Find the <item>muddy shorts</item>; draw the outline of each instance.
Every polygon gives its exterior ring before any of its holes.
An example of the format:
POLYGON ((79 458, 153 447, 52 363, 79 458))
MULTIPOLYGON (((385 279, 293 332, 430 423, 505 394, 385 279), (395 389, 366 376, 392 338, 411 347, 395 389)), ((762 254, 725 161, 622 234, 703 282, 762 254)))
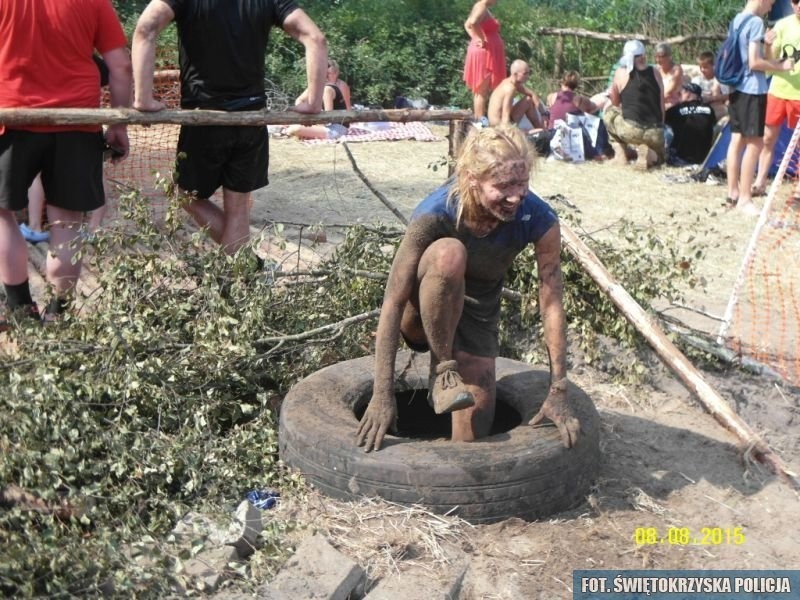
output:
POLYGON ((16 211, 28 206, 28 188, 38 172, 42 172, 42 181, 48 204, 67 210, 82 212, 92 211, 104 205, 102 152, 103 148, 103 137, 101 132, 70 131, 41 132, 13 129, 6 129, 4 134, 0 135, 0 209, 16 211))
POLYGON ((656 153, 659 163, 664 162, 666 157, 664 127, 660 125, 654 125, 646 126, 623 118, 620 107, 612 106, 604 111, 603 120, 611 140, 619 143, 633 145, 646 145, 656 153))
MULTIPOLYGON (((499 342, 498 344, 500 307, 498 302, 496 309, 488 317, 478 316, 477 312, 471 309, 476 301, 468 297, 465 300, 464 309, 456 330, 454 345, 454 349, 463 351, 476 356, 495 358, 499 355, 499 342)), ((430 349, 427 343, 417 343, 410 340, 403 335, 404 340, 409 348, 417 352, 426 352, 430 349)))

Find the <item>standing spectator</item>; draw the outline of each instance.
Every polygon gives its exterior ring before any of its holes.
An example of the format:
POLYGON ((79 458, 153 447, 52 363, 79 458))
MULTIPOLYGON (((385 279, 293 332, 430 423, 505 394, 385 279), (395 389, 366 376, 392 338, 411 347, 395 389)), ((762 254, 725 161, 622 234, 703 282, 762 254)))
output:
MULTIPOLYGON (((275 24, 304 46, 308 85, 308 98, 294 106, 295 112, 311 114, 321 111, 327 61, 327 47, 324 35, 304 11, 291 0, 252 0, 248 2, 233 2, 226 0, 151 0, 140 16, 133 37, 133 57, 135 88, 134 108, 143 111, 161 111, 165 105, 153 97, 153 77, 157 36, 174 19, 178 29, 181 88, 181 107, 185 109, 210 109, 228 111, 259 110, 265 107, 264 63, 269 31, 275 24)), ((176 179, 180 191, 188 197, 185 209, 231 255, 248 242, 250 231, 250 193, 268 184, 268 133, 266 127, 246 126, 181 126, 177 150, 176 179), (223 189, 223 208, 219 207, 209 199, 221 185, 223 189)))
POLYGON ((713 144, 715 127, 717 119, 712 108, 701 100, 702 90, 698 84, 688 83, 682 86, 680 101, 666 111, 665 123, 673 131, 673 137, 669 149, 669 163, 673 165, 702 164, 706 158, 713 144))
POLYGON ((704 51, 699 56, 697 62, 700 74, 692 78, 690 82, 699 85, 702 91, 701 99, 712 107, 714 111, 718 121, 727 115, 727 102, 730 89, 726 86, 722 86, 717 80, 714 74, 715 57, 713 52, 709 51, 704 51))
POLYGON ((610 105, 605 110, 603 118, 615 152, 615 161, 619 164, 627 164, 627 145, 636 146, 637 166, 642 169, 664 162, 666 152, 664 138, 664 97, 661 76, 658 70, 647 64, 644 44, 637 40, 630 40, 625 44, 619 67, 615 73, 610 90, 610 105))
MULTIPOLYGON (((54 296, 47 306, 44 319, 50 320, 65 310, 80 273, 79 236, 85 213, 104 206, 102 162, 103 135, 100 124, 84 126, 60 125, 0 127, 0 276, 5 287, 7 312, 38 319, 39 311, 31 296, 28 279, 27 248, 13 212, 28 205, 28 189, 39 172, 47 199, 47 215, 50 226, 50 251, 47 256, 46 276, 54 291, 54 296)), ((100 74, 91 55, 96 49, 108 66, 111 103, 114 107, 129 106, 131 94, 131 65, 124 33, 110 0, 3 0, 0 15, 0 108, 27 107, 98 108, 100 101, 100 74)), ((111 125, 106 132, 106 140, 121 150, 120 160, 128 154, 129 142, 125 125, 111 125)), ((8 327, 4 319, 0 327, 8 327)))
POLYGON ((665 42, 660 42, 655 47, 655 60, 657 68, 662 79, 665 109, 669 108, 680 101, 681 89, 684 77, 682 66, 674 62, 671 46, 665 42))
POLYGON ((537 94, 524 86, 529 77, 531 72, 529 65, 524 61, 518 59, 512 62, 509 76, 501 81, 491 94, 488 109, 488 120, 490 125, 514 123, 518 124, 523 117, 527 117, 534 130, 541 129, 544 125, 539 108, 541 101, 537 94))
MULTIPOLYGON (((796 126, 800 112, 800 69, 793 68, 791 71, 775 73, 771 80, 767 97, 764 139, 758 165, 758 173, 752 191, 752 196, 762 196, 766 194, 767 180, 770 168, 773 162, 774 150, 783 122, 792 130, 796 126)), ((779 57, 786 44, 800 49, 800 2, 791 2, 793 13, 777 21, 773 29, 767 32, 764 45, 766 57, 772 59, 779 57)))
POLYGON ((408 229, 394 257, 387 282, 376 337, 374 383, 372 397, 360 423, 356 442, 367 450, 379 450, 387 430, 396 428, 395 359, 401 335, 415 351, 430 351, 429 401, 437 414, 452 413, 452 440, 471 441, 488 435, 494 419, 496 396, 495 358, 498 354, 498 334, 503 278, 518 254, 532 244, 536 255, 544 339, 550 362, 550 389, 541 409, 529 422, 532 426, 547 418, 557 426, 564 446, 570 448, 579 443, 580 425, 571 408, 568 394, 565 315, 562 301, 563 281, 560 263, 561 239, 558 218, 551 208, 529 189, 529 177, 536 156, 520 129, 507 125, 472 130, 462 145, 453 178, 422 201, 413 214, 408 229))
POLYGON ((765 27, 761 17, 768 12, 772 4, 772 0, 748 0, 743 10, 734 17, 730 29, 735 32, 741 25, 742 29, 739 35, 739 50, 746 66, 743 79, 731 93, 729 101, 729 113, 731 129, 731 139, 727 152, 726 165, 728 193, 726 202, 747 214, 757 215, 759 211, 752 201, 752 187, 759 158, 763 146, 768 88, 764 71, 791 71, 795 62, 791 57, 782 61, 764 58, 762 41, 771 44, 775 37, 774 30, 765 38, 765 27))
POLYGON ((467 50, 463 74, 463 79, 473 94, 473 113, 476 120, 485 116, 490 93, 506 77, 506 60, 504 43, 500 35, 500 24, 490 12, 490 8, 496 5, 497 0, 478 0, 473 6, 464 26, 471 40, 467 50))

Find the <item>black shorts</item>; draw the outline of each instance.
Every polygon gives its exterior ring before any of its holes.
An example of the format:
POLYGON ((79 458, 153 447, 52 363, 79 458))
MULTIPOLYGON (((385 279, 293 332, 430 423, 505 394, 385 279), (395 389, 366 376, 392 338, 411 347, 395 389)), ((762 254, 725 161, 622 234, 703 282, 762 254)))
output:
POLYGON ((755 95, 734 91, 729 98, 729 118, 732 133, 739 133, 744 137, 763 137, 765 128, 767 97, 766 93, 755 95))
POLYGON ((268 161, 269 153, 267 128, 262 126, 181 126, 179 137, 175 179, 180 188, 188 192, 195 193, 198 198, 210 198, 220 186, 235 192, 246 193, 268 185, 268 161))
POLYGON ((0 209, 16 211, 27 207, 28 201, 27 190, 37 174, 41 171, 44 190, 48 204, 67 210, 82 212, 92 211, 104 205, 103 172, 102 154, 103 148, 103 137, 101 132, 80 132, 76 131, 38 132, 15 129, 7 129, 0 137, 0 209))

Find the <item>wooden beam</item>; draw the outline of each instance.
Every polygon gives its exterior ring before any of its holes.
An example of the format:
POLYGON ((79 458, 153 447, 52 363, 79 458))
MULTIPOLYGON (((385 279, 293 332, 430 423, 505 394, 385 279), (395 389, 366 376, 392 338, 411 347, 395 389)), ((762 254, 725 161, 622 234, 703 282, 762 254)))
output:
POLYGON ((623 42, 634 39, 641 41, 646 44, 654 44, 660 42, 664 42, 674 45, 699 40, 716 40, 721 41, 726 38, 727 33, 711 33, 705 34, 701 33, 677 36, 664 39, 657 39, 649 37, 639 33, 613 33, 597 32, 579 28, 569 28, 541 27, 536 30, 536 35, 549 36, 562 36, 569 35, 577 37, 604 41, 623 42))
POLYGON ((169 109, 156 112, 141 112, 133 109, 115 108, 0 108, 0 124, 11 127, 25 125, 162 124, 195 125, 245 125, 249 126, 334 123, 372 122, 381 121, 397 122, 462 120, 471 118, 472 114, 469 110, 378 109, 358 111, 341 110, 320 112, 312 115, 287 111, 283 112, 253 111, 230 112, 211 110, 191 110, 169 109))

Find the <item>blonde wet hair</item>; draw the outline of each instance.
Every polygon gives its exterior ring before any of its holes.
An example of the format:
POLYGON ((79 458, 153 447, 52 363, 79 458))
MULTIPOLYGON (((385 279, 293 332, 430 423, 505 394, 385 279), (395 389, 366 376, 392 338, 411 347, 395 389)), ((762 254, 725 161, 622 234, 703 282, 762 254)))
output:
POLYGON ((465 219, 475 218, 478 212, 478 188, 473 184, 475 180, 480 181, 493 175, 496 168, 502 164, 510 162, 523 162, 529 174, 533 169, 536 157, 536 152, 524 133, 514 124, 503 124, 497 126, 472 130, 462 144, 455 166, 455 180, 448 197, 448 204, 458 203, 456 219, 457 227, 465 219))

